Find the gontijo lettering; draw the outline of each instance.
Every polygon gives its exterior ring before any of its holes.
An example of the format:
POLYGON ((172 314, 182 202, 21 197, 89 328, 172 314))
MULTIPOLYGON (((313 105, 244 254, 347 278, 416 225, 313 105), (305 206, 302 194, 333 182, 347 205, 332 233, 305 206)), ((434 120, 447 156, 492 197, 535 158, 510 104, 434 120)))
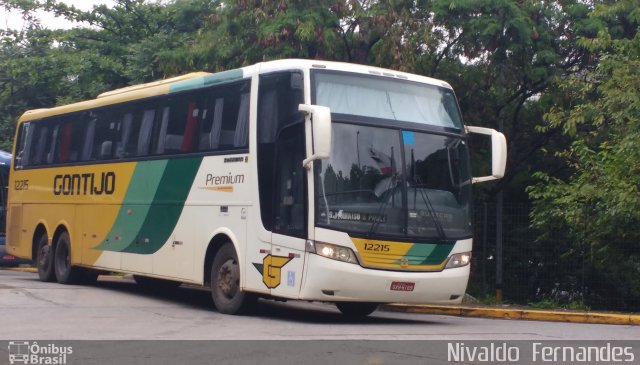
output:
POLYGON ((73 174, 55 175, 53 182, 53 195, 110 195, 115 192, 116 176, 114 172, 102 172, 100 176, 93 173, 73 174))

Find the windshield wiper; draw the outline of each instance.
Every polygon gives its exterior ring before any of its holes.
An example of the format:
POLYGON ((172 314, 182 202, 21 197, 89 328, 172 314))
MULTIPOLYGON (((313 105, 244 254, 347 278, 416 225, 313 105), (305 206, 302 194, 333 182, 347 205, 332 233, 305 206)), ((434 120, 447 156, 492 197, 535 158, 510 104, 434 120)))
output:
POLYGON ((423 188, 427 188, 426 184, 416 184, 411 186, 414 190, 414 207, 417 193, 417 190, 420 190, 420 195, 423 201, 427 207, 427 210, 433 221, 437 231, 440 240, 444 241, 448 238, 444 230, 430 199, 428 193, 423 188))
MULTIPOLYGON (((419 189, 420 195, 427 208, 427 210, 432 218, 435 226, 438 233, 439 239, 443 241, 447 240, 447 236, 445 232, 429 197, 427 192, 421 188, 427 188, 427 185, 422 183, 420 178, 417 175, 415 163, 414 149, 411 150, 411 170, 412 180, 417 183, 410 186, 414 188, 414 208, 417 198, 417 193, 419 189)), ((408 212, 408 206, 407 209, 408 212)))

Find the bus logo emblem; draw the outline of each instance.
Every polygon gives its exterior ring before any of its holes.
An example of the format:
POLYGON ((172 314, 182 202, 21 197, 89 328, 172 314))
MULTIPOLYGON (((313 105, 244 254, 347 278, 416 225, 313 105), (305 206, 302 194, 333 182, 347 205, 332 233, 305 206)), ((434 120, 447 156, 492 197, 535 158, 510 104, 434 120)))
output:
POLYGON ((402 257, 400 261, 400 266, 404 268, 405 268, 409 266, 409 261, 407 257, 402 257))
POLYGON ((253 263, 254 267, 262 274, 263 278, 263 283, 270 289, 276 288, 280 285, 281 281, 282 267, 284 267, 287 263, 293 259, 292 257, 272 256, 270 253, 263 258, 262 264, 253 263))

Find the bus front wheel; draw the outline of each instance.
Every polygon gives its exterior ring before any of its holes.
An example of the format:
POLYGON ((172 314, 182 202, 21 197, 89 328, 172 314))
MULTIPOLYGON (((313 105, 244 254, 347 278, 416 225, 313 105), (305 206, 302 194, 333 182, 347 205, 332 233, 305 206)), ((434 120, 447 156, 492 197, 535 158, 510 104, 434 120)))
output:
POLYGON ((378 307, 378 303, 354 302, 336 302, 336 306, 340 311, 344 315, 348 317, 355 318, 362 318, 367 316, 374 312, 378 307))
POLYGON ((46 234, 42 234, 38 239, 38 246, 37 250, 36 261, 39 279, 44 282, 52 282, 56 279, 54 270, 53 253, 54 251, 52 246, 48 244, 48 239, 46 234))
POLYGON ((232 243, 228 242, 223 245, 217 253, 212 263, 211 270, 211 291, 213 302, 220 313, 229 314, 239 314, 248 312, 253 306, 257 298, 253 294, 244 292, 240 289, 240 269, 236 252, 232 243))

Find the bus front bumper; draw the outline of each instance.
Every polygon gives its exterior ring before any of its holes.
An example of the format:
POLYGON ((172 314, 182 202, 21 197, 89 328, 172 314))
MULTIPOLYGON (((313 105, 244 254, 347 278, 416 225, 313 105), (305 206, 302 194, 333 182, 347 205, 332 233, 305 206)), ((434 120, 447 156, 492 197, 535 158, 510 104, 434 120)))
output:
POLYGON ((330 259, 314 254, 307 253, 305 273, 299 299, 335 302, 342 301, 351 301, 389 303, 428 304, 461 304, 467 285, 470 269, 469 265, 460 268, 448 269, 438 272, 412 272, 390 271, 364 268, 356 264, 352 264, 330 259))

